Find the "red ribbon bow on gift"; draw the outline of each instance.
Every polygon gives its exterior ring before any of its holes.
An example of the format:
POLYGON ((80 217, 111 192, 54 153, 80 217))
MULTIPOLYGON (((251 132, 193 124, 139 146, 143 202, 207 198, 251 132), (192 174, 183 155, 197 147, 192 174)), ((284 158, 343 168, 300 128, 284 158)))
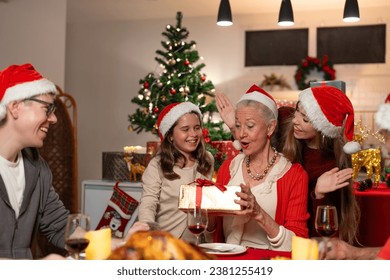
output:
POLYGON ((217 183, 214 182, 207 179, 203 179, 199 178, 197 180, 192 183, 196 183, 198 187, 211 186, 215 186, 220 190, 223 192, 227 190, 225 186, 221 184, 217 183))
POLYGON ((196 199, 195 204, 198 209, 201 205, 202 193, 202 187, 213 186, 217 187, 219 190, 223 192, 227 190, 225 186, 221 184, 205 179, 198 178, 193 182, 190 184, 196 183, 196 199))

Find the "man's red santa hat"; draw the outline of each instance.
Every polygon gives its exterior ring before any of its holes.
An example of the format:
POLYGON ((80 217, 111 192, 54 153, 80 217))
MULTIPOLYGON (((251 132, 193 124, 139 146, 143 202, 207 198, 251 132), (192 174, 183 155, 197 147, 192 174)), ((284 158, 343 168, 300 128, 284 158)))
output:
POLYGON ((26 99, 38 95, 51 93, 56 94, 57 92, 55 84, 44 78, 41 74, 37 72, 31 64, 24 64, 22 65, 11 65, 0 72, 0 121, 4 119, 6 115, 6 106, 12 101, 16 101, 26 99))

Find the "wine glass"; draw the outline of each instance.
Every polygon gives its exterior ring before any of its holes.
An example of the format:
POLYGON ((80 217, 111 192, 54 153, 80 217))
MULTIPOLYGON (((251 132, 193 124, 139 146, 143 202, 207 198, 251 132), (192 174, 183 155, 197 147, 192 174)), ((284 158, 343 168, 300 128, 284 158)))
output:
POLYGON ((72 255, 74 259, 79 260, 80 258, 80 253, 88 247, 89 241, 84 235, 90 230, 90 217, 87 215, 78 213, 80 214, 70 214, 68 217, 65 234, 65 240, 66 248, 71 255, 72 255))
POLYGON ((208 225, 208 218, 207 209, 201 209, 200 207, 196 207, 188 210, 187 215, 187 225, 190 232, 195 235, 196 239, 196 241, 195 245, 198 246, 199 244, 199 236, 204 232, 208 225))
MULTIPOLYGON (((315 227, 317 232, 322 238, 323 246, 322 250, 326 251, 327 246, 328 244, 329 238, 333 236, 337 233, 338 229, 338 223, 337 210, 335 206, 325 205, 321 205, 317 207, 315 221, 315 227)), ((324 253, 326 252, 321 252, 324 253)))

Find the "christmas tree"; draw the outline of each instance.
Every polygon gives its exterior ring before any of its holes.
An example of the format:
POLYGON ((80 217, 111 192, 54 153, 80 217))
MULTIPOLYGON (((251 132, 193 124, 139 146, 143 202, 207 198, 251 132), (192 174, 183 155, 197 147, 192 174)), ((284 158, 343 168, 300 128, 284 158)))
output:
POLYGON ((130 101, 140 106, 135 113, 129 116, 129 130, 139 133, 143 131, 152 133, 156 135, 158 134, 156 122, 159 114, 164 107, 172 103, 188 101, 198 105, 203 115, 204 134, 206 142, 217 140, 229 140, 231 137, 231 133, 223 129, 223 122, 218 119, 218 113, 214 98, 214 93, 215 89, 213 83, 207 79, 202 70, 205 66, 205 63, 195 64, 201 59, 196 49, 196 45, 195 41, 184 41, 188 38, 189 34, 186 28, 182 26, 182 12, 177 12, 176 18, 177 22, 175 27, 171 25, 167 25, 165 31, 161 34, 167 39, 160 42, 164 50, 157 50, 155 59, 158 63, 161 71, 148 73, 145 78, 139 81, 141 86, 137 96, 130 101))

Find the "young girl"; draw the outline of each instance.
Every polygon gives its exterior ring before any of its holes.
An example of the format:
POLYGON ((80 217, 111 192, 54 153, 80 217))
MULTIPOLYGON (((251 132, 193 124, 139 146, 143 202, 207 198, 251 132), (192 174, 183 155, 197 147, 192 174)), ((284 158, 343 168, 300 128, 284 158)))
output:
POLYGON ((173 103, 163 109, 160 114, 157 122, 161 145, 160 149, 156 156, 150 161, 142 177, 143 192, 139 208, 139 221, 151 223, 157 223, 160 229, 169 232, 178 238, 191 242, 195 242, 195 237, 187 228, 186 217, 186 213, 178 209, 178 198, 180 185, 192 183, 199 178, 211 179, 214 169, 214 159, 211 154, 206 149, 202 134, 201 113, 198 107, 188 101, 183 103, 173 103))
POLYGON ((309 201, 308 208, 310 215, 309 224, 310 236, 317 236, 314 225, 315 213, 317 205, 329 204, 337 207, 339 220, 339 237, 350 243, 355 242, 359 223, 360 211, 355 197, 352 183, 350 179, 352 174, 350 154, 358 151, 359 145, 352 141, 354 128, 354 109, 348 97, 339 89, 329 86, 321 86, 305 89, 299 95, 299 99, 292 120, 292 126, 288 134, 282 151, 285 156, 292 161, 301 163, 309 175, 309 201))

